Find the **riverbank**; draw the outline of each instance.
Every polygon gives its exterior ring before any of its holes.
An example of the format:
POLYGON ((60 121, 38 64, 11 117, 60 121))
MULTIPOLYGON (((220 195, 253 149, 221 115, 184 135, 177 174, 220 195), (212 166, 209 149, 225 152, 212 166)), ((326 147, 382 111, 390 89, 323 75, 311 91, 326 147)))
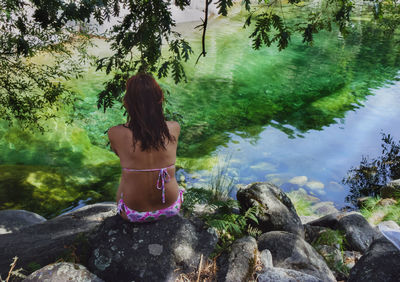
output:
MULTIPOLYGON (((148 277, 160 281, 196 281, 196 277, 209 278, 218 277, 219 281, 274 281, 284 281, 290 277, 303 281, 375 281, 367 269, 374 269, 373 275, 382 279, 384 274, 388 282, 399 278, 397 271, 393 272, 399 265, 400 251, 384 238, 378 229, 369 223, 359 212, 336 211, 312 198, 308 198, 310 205, 299 204, 304 200, 303 191, 287 194, 278 187, 268 183, 254 183, 238 190, 239 209, 226 210, 190 208, 186 206, 185 217, 179 216, 154 223, 142 224, 133 224, 125 222, 116 215, 116 203, 108 203, 91 205, 47 221, 24 213, 23 218, 30 218, 31 224, 12 229, 12 233, 0 235, 0 246, 5 251, 0 258, 0 272, 3 278, 7 276, 12 258, 18 256, 14 269, 23 268, 19 273, 25 276, 37 269, 26 282, 53 275, 60 275, 64 278, 85 275, 92 277, 88 281, 110 281, 117 276, 119 281, 144 280, 148 277), (224 218, 236 218, 240 233, 222 229, 217 223, 224 224, 224 218), (301 210, 308 212, 313 210, 321 214, 315 218, 300 216, 301 210), (67 262, 75 264, 84 266, 71 267, 67 262), (245 219, 245 226, 240 226, 241 219, 245 219), (231 239, 229 245, 222 242, 231 239), (228 232, 233 238, 226 237, 228 232), (95 273, 97 278, 87 271, 95 273), (54 268, 62 270, 54 272, 54 268)), ((395 222, 383 224, 400 229, 395 222)), ((18 218, 17 210, 13 218, 18 218)))

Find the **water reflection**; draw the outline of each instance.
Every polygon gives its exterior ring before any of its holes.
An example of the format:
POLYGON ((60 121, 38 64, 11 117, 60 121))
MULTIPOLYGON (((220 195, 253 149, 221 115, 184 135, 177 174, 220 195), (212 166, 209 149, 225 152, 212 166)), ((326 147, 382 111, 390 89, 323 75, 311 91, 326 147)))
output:
MULTIPOLYGON (((395 38, 386 38, 382 32, 371 24, 360 21, 353 34, 339 41, 334 33, 319 33, 313 46, 302 45, 301 38, 293 38, 289 48, 281 52, 274 48, 265 48, 259 51, 253 50, 248 39, 249 31, 242 31, 242 20, 215 19, 209 29, 207 57, 202 59, 196 67, 193 60, 187 64, 189 84, 176 85, 167 80, 162 81, 170 87, 171 109, 184 115, 179 152, 179 164, 191 172, 194 184, 205 185, 210 174, 206 169, 217 163, 217 154, 232 154, 229 173, 241 183, 267 180, 282 186, 286 190, 302 187, 322 198, 342 204, 347 190, 339 184, 348 168, 359 163, 362 154, 376 155, 379 149, 381 130, 396 136, 400 122, 396 114, 400 90, 397 73, 400 68, 400 51, 395 38), (395 84, 389 87, 382 87, 391 81, 395 84)), ((82 93, 82 100, 77 102, 74 109, 64 109, 60 117, 46 124, 50 131, 44 135, 26 132, 0 123, 0 208, 23 208, 51 217, 66 208, 88 198, 92 201, 113 200, 120 173, 117 157, 107 150, 105 129, 123 121, 122 110, 117 106, 104 114, 96 108, 96 95, 107 76, 89 71, 83 79, 70 82, 82 93), (75 119, 71 125, 66 122, 72 115, 75 119)), ((199 35, 194 33, 191 42, 195 48, 200 49, 199 35)))

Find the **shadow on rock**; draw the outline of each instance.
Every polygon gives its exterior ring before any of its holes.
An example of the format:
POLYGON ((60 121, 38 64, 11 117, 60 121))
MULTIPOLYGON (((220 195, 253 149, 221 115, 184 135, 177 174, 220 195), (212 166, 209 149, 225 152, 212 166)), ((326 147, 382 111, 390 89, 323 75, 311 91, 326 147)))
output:
POLYGON ((190 220, 180 216, 176 216, 155 222, 149 223, 131 223, 124 220, 119 215, 107 218, 90 240, 92 250, 88 266, 89 270, 106 281, 113 281, 117 276, 119 281, 172 281, 181 273, 187 273, 196 269, 199 263, 201 255, 208 257, 214 249, 218 239, 213 229, 207 229, 201 221, 190 220))

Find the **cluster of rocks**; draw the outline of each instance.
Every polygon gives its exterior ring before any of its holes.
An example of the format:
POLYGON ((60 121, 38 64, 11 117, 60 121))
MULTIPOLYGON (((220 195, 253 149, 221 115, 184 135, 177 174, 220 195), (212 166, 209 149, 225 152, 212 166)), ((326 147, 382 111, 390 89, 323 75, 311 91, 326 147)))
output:
MULTIPOLYGON (((1 228, 0 243, 0 274, 3 279, 7 277, 13 257, 19 257, 15 269, 23 267, 28 273, 40 268, 25 278, 26 281, 140 281, 174 281, 180 274, 196 272, 202 259, 206 258, 213 252, 218 240, 216 232, 194 217, 190 219, 178 216, 152 223, 136 224, 126 222, 116 215, 116 206, 112 203, 103 203, 89 206, 47 221, 31 215, 24 217, 24 211, 0 211, 1 228), (11 220, 2 219, 2 218, 20 218, 14 227, 11 220), (58 262, 72 260, 77 263, 58 262)), ((400 251, 375 228, 368 223, 362 215, 356 212, 343 212, 335 211, 306 223, 302 222, 289 198, 281 189, 271 183, 253 183, 239 190, 237 195, 242 211, 254 206, 258 207, 257 223, 253 226, 263 233, 256 239, 248 236, 235 241, 230 250, 223 253, 217 259, 217 281, 301 281, 307 282, 320 281, 400 281, 400 251), (323 235, 334 231, 340 232, 345 238, 343 245, 315 245, 323 235)), ((391 226, 399 227, 392 221, 391 226)))

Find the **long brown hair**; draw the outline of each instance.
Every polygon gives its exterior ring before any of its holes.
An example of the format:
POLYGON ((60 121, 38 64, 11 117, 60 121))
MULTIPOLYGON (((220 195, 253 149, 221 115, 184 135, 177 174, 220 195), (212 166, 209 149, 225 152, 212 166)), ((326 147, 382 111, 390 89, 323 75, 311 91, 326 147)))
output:
POLYGON ((124 104, 128 113, 128 126, 131 130, 133 135, 133 147, 139 140, 141 143, 141 149, 142 151, 154 149, 166 149, 165 145, 166 141, 176 141, 170 134, 164 117, 162 103, 163 105, 164 96, 162 90, 153 77, 150 74, 140 73, 129 78, 126 85, 126 93, 124 97, 124 104))

